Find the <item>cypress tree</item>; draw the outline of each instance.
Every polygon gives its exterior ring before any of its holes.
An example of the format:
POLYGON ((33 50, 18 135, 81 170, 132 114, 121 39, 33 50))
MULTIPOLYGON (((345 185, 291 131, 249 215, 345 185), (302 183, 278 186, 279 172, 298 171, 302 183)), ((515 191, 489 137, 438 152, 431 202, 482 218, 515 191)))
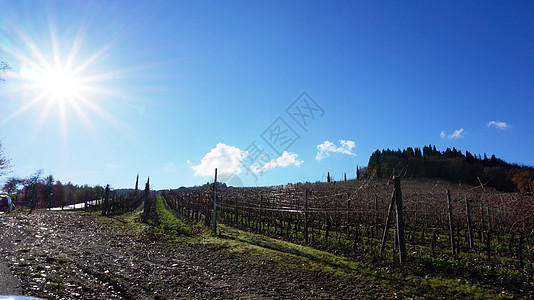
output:
POLYGON ((105 195, 104 200, 102 206, 102 216, 105 216, 107 214, 108 208, 108 200, 110 189, 110 187, 108 183, 105 189, 105 195))
POLYGON ((145 188, 144 202, 143 221, 145 224, 148 220, 149 212, 150 208, 149 197, 150 188, 149 183, 149 177, 148 179, 145 188))

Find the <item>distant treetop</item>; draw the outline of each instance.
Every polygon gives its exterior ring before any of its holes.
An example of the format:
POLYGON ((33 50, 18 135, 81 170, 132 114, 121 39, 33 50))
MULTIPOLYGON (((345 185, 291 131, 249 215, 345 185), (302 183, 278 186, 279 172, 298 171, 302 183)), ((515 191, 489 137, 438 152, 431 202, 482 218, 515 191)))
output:
POLYGON ((474 155, 466 150, 464 154, 455 148, 448 148, 442 152, 437 150, 435 145, 427 145, 421 149, 409 147, 403 150, 376 150, 370 157, 367 170, 369 176, 381 178, 388 178, 395 172, 399 174, 405 174, 409 177, 418 177, 441 178, 467 184, 478 185, 480 181, 499 190, 508 192, 517 191, 524 193, 534 193, 534 168, 508 163, 492 155, 489 160, 485 152, 483 158, 479 155, 474 155))

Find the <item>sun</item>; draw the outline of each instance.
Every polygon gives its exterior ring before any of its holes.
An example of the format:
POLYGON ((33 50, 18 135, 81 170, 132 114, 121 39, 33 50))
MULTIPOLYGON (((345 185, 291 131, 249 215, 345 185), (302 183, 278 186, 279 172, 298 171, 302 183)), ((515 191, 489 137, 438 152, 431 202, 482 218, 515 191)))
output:
POLYGON ((71 100, 77 98, 75 97, 81 93, 81 88, 79 83, 76 77, 69 73, 62 70, 52 70, 43 76, 42 85, 44 90, 53 97, 67 99, 71 100))
POLYGON ((33 69, 29 67, 23 67, 20 72, 21 77, 25 78, 28 82, 29 88, 40 93, 42 99, 65 101, 76 101, 76 99, 81 99, 83 96, 84 87, 82 78, 78 78, 72 71, 64 69, 42 68, 33 69))

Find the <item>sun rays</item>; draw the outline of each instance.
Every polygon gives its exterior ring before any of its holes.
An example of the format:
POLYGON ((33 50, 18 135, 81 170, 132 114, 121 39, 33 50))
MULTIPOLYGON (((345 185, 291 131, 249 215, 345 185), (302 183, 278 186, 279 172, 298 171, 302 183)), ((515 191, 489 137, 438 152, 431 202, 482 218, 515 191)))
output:
POLYGON ((110 70, 104 58, 116 40, 113 40, 99 48, 89 45, 90 41, 84 41, 85 35, 84 25, 80 24, 79 29, 75 31, 69 30, 60 31, 50 20, 44 31, 34 32, 14 23, 4 26, 4 36, 0 44, 0 49, 16 59, 15 68, 9 75, 10 79, 14 81, 14 95, 20 98, 14 111, 0 120, 0 126, 12 121, 17 118, 24 118, 32 122, 35 136, 39 134, 42 129, 50 125, 58 126, 61 137, 66 142, 68 138, 70 128, 73 122, 82 124, 88 134, 98 139, 99 134, 95 127, 95 122, 103 122, 109 127, 115 127, 121 130, 134 131, 105 108, 109 101, 119 101, 128 98, 121 90, 115 89, 113 83, 123 77, 124 70, 110 70))

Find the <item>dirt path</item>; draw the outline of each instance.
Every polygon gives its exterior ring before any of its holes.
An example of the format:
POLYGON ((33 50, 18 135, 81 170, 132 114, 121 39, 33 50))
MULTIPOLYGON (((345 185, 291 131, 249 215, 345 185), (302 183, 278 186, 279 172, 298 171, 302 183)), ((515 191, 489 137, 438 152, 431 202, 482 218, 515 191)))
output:
POLYGON ((18 295, 22 294, 22 289, 20 286, 20 282, 13 274, 10 268, 9 263, 9 258, 12 254, 13 249, 12 238, 14 236, 13 231, 16 230, 14 226, 11 226, 7 224, 9 221, 2 212, 0 215, 0 230, 4 232, 0 234, 0 295, 18 295))
POLYGON ((22 283, 23 294, 52 299, 69 298, 98 299, 153 299, 206 298, 231 299, 314 298, 391 298, 395 296, 377 287, 362 286, 356 282, 345 282, 331 275, 315 271, 300 271, 283 268, 285 262, 268 262, 260 265, 249 260, 250 256, 237 254, 220 245, 190 245, 182 243, 170 246, 168 242, 155 238, 151 240, 126 234, 115 228, 99 225, 94 216, 55 212, 39 212, 31 215, 15 214, 2 219, 2 225, 11 228, 0 235, 3 240, 7 235, 15 242, 13 250, 7 253, 8 263, 22 283))

